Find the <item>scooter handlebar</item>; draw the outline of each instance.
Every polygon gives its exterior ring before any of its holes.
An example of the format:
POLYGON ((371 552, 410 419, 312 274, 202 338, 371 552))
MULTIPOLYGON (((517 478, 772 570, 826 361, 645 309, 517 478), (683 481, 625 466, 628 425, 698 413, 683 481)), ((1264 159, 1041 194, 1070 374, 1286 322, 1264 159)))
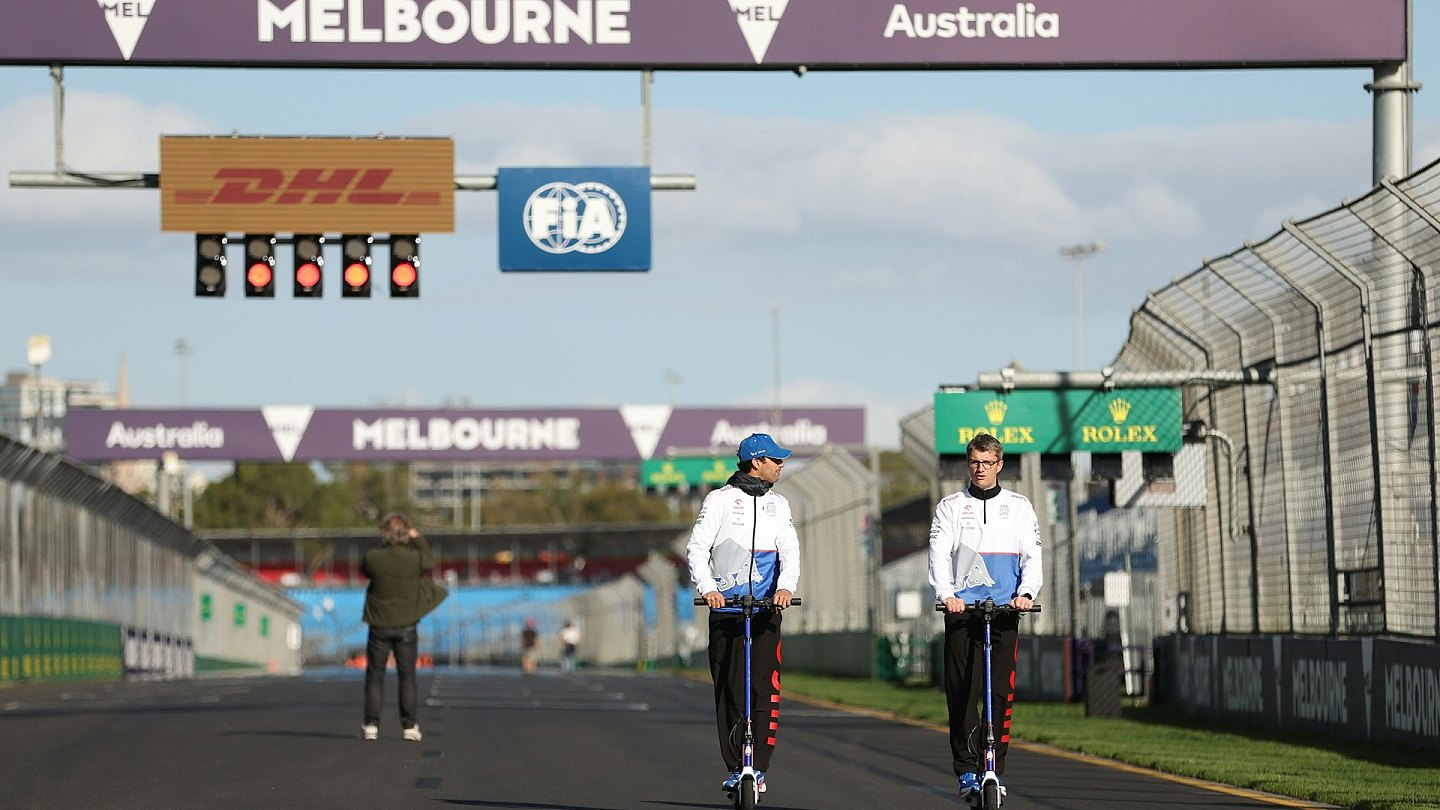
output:
MULTIPOLYGON (((1041 604, 1034 604, 1030 609, 1019 609, 1007 604, 1001 605, 996 605, 991 602, 992 608, 995 613, 1041 613, 1041 604)), ((968 604, 961 613, 966 614, 983 612, 986 602, 968 604)), ((944 602, 935 602, 935 611, 943 613, 947 612, 947 608, 944 602)))
MULTIPOLYGON (((743 606, 743 601, 744 597, 736 597, 732 596, 725 599, 725 606, 730 607, 738 607, 743 606)), ((752 603, 755 607, 766 608, 771 607, 772 603, 770 598, 765 598, 753 599, 752 603)), ((704 606, 708 604, 704 597, 694 597, 694 604, 697 606, 704 606)), ((790 606, 801 606, 802 602, 801 597, 791 597, 790 606)))

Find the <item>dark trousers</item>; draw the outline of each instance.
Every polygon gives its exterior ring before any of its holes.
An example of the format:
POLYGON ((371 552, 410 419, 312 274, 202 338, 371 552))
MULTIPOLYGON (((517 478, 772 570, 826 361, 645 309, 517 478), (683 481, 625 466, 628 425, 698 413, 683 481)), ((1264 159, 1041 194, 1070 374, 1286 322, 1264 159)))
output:
POLYGON ((416 668, 418 652, 418 632, 415 624, 407 627, 388 628, 370 627, 366 655, 364 724, 378 725, 383 704, 385 675, 389 656, 393 650, 399 685, 399 708, 402 725, 406 729, 416 725, 416 668))
MULTIPOLYGON (((745 661, 743 616, 711 612, 709 620, 709 659, 715 694, 717 727, 723 760, 730 771, 740 768, 744 735, 744 703, 745 661)), ((780 703, 781 614, 774 612, 758 613, 752 618, 751 677, 752 730, 755 738, 754 767, 761 771, 768 770, 775 746, 780 703)))
MULTIPOLYGON (((957 775, 982 772, 984 739, 983 716, 984 670, 983 621, 956 614, 945 614, 944 683, 949 715, 950 737, 954 770, 957 775)), ((991 643, 992 718, 996 740, 996 773, 1003 774, 1008 747, 1017 657, 1018 617, 1008 616, 993 620, 991 626, 991 643)))

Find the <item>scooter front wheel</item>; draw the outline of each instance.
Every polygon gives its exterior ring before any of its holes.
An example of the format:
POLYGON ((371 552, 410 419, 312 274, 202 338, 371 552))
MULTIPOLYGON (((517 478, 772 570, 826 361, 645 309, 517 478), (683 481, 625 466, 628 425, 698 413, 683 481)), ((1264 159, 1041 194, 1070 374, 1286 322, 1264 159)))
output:
POLYGON ((758 803, 758 791, 754 777, 746 776, 741 779, 734 796, 734 807, 740 810, 755 810, 758 803))
POLYGON ((982 790, 981 804, 982 810, 999 810, 1001 801, 999 787, 995 782, 991 781, 984 784, 982 790))

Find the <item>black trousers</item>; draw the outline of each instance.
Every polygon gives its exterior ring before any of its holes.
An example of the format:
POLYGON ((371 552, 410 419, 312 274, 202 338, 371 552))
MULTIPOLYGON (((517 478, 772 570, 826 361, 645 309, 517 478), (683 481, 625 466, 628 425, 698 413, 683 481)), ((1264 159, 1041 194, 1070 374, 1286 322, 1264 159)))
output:
MULTIPOLYGON (((744 701, 745 665, 743 616, 726 614, 711 611, 709 621, 709 659, 715 694, 717 730, 725 766, 731 771, 740 768, 744 735, 744 701)), ((781 615, 776 612, 764 612, 752 616, 751 682, 752 729, 755 738, 754 767, 761 771, 768 770, 775 746, 780 704, 781 615)))
POLYGON ((388 658, 393 650, 399 685, 399 709, 402 727, 409 728, 417 725, 416 712, 416 668, 418 653, 418 632, 415 624, 407 627, 390 628, 370 627, 366 651, 364 724, 378 725, 383 704, 384 684, 388 658))
MULTIPOLYGON (((953 766, 957 777, 966 773, 978 773, 983 769, 984 721, 983 709, 984 677, 983 622, 978 618, 946 613, 945 618, 944 652, 944 686, 947 699, 953 766)), ((996 773, 1003 774, 1008 747, 1014 692, 1014 677, 1017 661, 1018 617, 1013 615, 995 618, 991 625, 991 643, 992 716, 996 741, 996 773)))

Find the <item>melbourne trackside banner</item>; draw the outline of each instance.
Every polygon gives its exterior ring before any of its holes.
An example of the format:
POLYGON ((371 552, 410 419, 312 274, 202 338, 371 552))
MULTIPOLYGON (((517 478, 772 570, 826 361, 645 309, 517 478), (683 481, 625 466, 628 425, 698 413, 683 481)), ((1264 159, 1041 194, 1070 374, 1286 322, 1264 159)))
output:
POLYGON ((66 417, 67 452, 72 458, 95 462, 135 459, 157 459, 168 452, 187 460, 278 461, 409 461, 414 460, 495 461, 642 460, 658 455, 733 454, 740 440, 754 432, 766 432, 800 454, 814 454, 827 445, 864 446, 864 409, 851 407, 786 409, 777 416, 762 408, 676 408, 654 405, 629 405, 615 408, 456 410, 392 409, 319 409, 308 406, 275 406, 238 410, 71 410, 66 417))
POLYGON ((355 67, 677 68, 706 69, 1059 67, 1231 67, 1368 65, 1407 58, 1405 0, 0 0, 0 63, 37 64, 355 67))
POLYGON ((208 233, 248 232, 255 233, 448 233, 454 230, 454 142, 447 138, 167 137, 160 138, 161 228, 165 231, 208 233))

